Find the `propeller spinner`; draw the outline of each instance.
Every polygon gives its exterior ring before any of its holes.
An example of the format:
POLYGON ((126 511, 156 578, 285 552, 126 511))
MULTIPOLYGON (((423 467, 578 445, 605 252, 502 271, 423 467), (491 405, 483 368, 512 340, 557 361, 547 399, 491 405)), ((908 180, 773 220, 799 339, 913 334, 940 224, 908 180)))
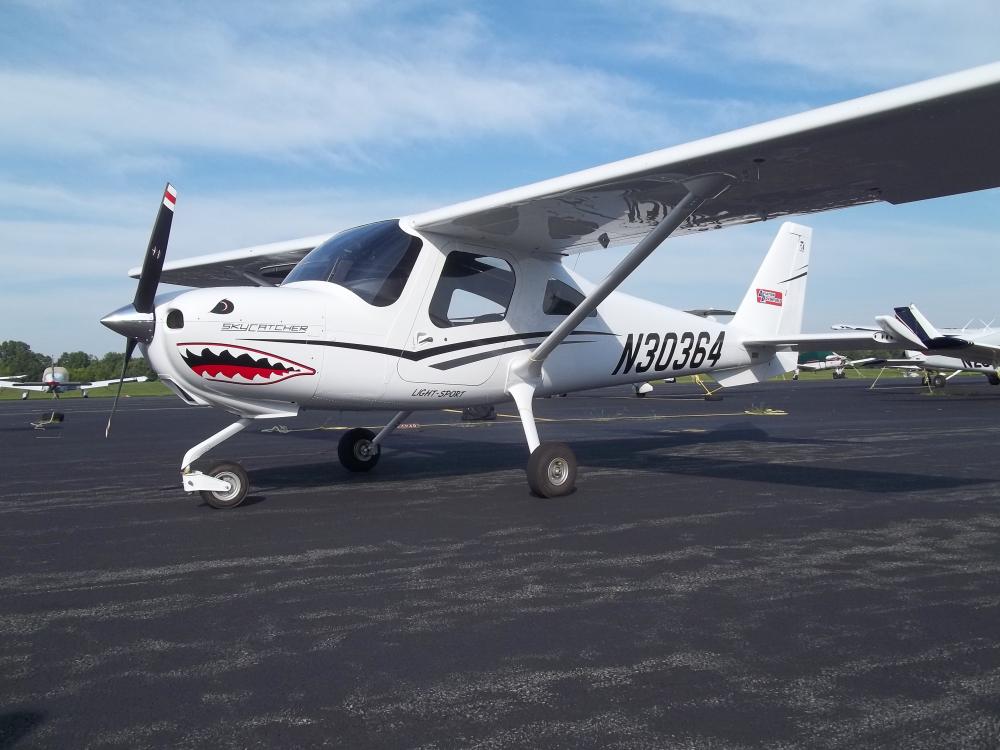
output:
POLYGON ((151 343, 155 329, 154 300, 162 272, 177 195, 177 190, 167 182, 155 220, 145 255, 133 302, 103 317, 101 323, 110 329, 122 335, 127 339, 119 384, 106 429, 106 438, 109 434, 111 423, 118 404, 127 367, 136 346, 140 342, 151 343))

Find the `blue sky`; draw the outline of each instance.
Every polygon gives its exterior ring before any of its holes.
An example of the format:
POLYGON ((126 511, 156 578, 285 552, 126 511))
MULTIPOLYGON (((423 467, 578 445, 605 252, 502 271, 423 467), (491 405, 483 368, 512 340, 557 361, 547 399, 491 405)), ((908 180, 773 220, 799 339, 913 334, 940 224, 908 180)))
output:
MULTIPOLYGON (((135 285, 124 273, 141 259, 164 180, 178 185, 179 201, 168 257, 176 258, 326 232, 448 204, 917 80, 1000 59, 1000 3, 990 0, 954 3, 896 0, 811 3, 760 0, 521 2, 332 2, 98 3, 70 0, 1 0, 0 5, 0 251, 6 267, 0 285, 0 339, 19 339, 48 354, 81 349, 97 354, 122 348, 121 339, 97 324, 103 314, 131 300, 135 285)), ((940 326, 1000 316, 1000 190, 902 206, 869 206, 807 218, 816 227, 805 327, 819 331, 836 322, 868 322, 894 305, 915 302, 940 326)), ((669 242, 626 283, 626 290, 674 307, 735 306, 778 226, 764 223, 669 242)), ((599 278, 622 253, 613 249, 572 260, 584 274, 599 278)))

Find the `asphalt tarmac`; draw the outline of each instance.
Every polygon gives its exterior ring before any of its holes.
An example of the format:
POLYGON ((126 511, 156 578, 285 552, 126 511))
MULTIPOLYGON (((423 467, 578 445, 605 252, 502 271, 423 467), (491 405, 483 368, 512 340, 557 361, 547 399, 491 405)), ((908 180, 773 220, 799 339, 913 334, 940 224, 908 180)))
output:
POLYGON ((731 390, 722 401, 704 402, 689 385, 664 385, 640 401, 623 388, 544 400, 537 405, 542 439, 570 442, 581 462, 577 491, 568 498, 544 501, 527 494, 523 435, 508 406, 495 423, 462 424, 455 412, 413 416, 389 441, 371 475, 350 475, 336 463, 337 428, 379 424, 387 415, 312 412, 267 432, 245 432, 211 454, 244 462, 254 486, 244 506, 219 512, 180 490, 179 465, 184 451, 230 421, 224 413, 187 407, 174 399, 125 400, 109 441, 103 438, 108 400, 60 401, 66 419, 61 428, 33 431, 27 423, 53 405, 42 398, 0 406, 0 748, 514 747, 783 748, 995 748, 1000 746, 1000 390, 972 378, 952 380, 945 395, 931 396, 899 378, 872 392, 860 381, 788 382, 731 390), (746 414, 764 408, 788 414, 746 414))

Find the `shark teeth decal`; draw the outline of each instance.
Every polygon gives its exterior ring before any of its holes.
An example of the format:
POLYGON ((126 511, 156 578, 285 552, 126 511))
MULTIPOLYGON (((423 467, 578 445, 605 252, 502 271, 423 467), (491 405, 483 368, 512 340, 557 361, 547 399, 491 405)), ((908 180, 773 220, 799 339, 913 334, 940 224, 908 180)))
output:
POLYGON ((271 353, 236 345, 200 342, 177 343, 182 359, 193 372, 205 380, 235 384, 262 385, 277 383, 295 377, 316 374, 313 368, 271 353))

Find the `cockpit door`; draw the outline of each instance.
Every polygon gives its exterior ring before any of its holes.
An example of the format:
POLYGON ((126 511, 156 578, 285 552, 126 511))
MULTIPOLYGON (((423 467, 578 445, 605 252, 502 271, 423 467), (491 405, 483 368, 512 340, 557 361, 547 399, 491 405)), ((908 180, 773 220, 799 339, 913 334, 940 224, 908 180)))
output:
POLYGON ((503 354, 519 343, 507 318, 516 283, 513 260, 496 253, 463 248, 448 250, 436 280, 429 288, 418 310, 408 339, 398 362, 398 373, 403 380, 421 384, 479 385, 487 381, 495 371, 503 354))

